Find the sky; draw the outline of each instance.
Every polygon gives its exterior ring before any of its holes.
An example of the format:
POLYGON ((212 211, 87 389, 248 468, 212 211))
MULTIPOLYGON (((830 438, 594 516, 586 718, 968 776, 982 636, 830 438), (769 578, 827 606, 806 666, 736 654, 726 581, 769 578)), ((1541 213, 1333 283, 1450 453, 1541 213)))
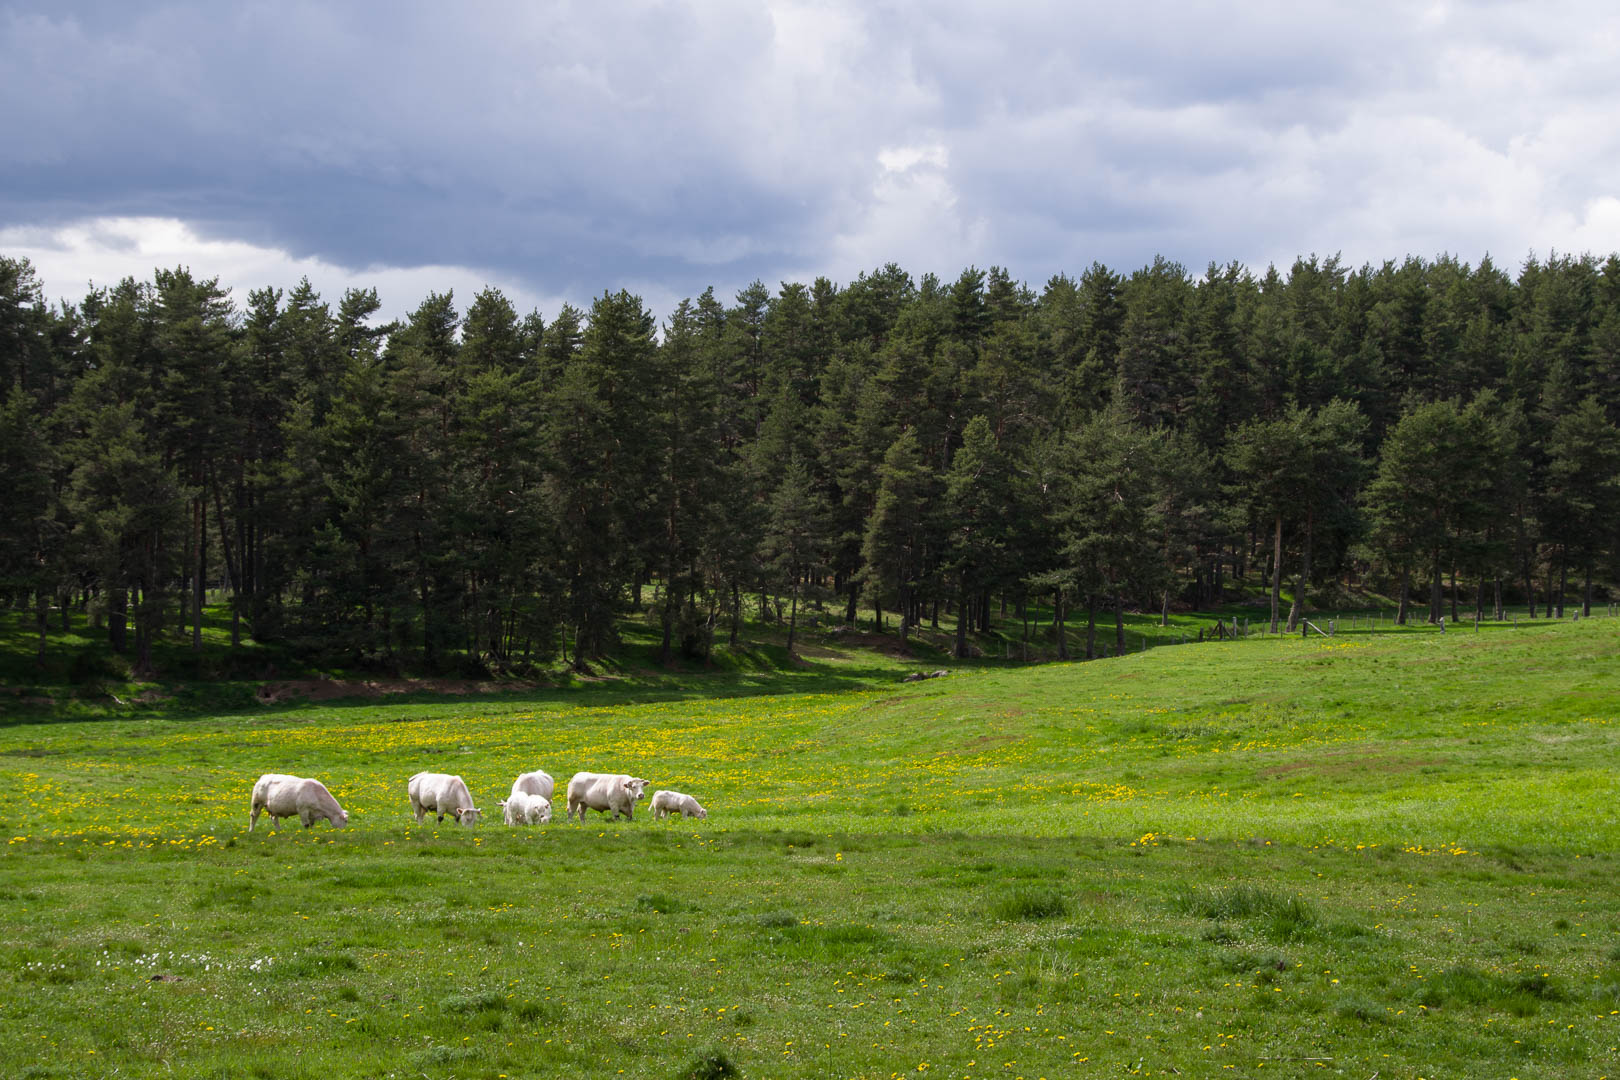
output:
POLYGON ((349 287, 378 287, 387 315, 404 315, 431 291, 453 290, 461 308, 486 284, 549 318, 564 300, 585 307, 604 291, 631 290, 659 317, 710 285, 727 302, 749 281, 847 281, 892 261, 916 276, 998 265, 1037 290, 1058 272, 1077 277, 1095 260, 1126 273, 1163 255, 1199 275, 1210 262, 1286 268, 1299 255, 1339 253, 1350 264, 1444 254, 1517 268, 1528 256, 1620 250, 1620 6, 1594 3, 1247 2, 1221 3, 724 2, 382 2, 0 2, 0 254, 31 259, 50 296, 78 300, 88 288, 182 264, 231 288, 239 306, 250 288, 309 280, 331 301, 349 287))

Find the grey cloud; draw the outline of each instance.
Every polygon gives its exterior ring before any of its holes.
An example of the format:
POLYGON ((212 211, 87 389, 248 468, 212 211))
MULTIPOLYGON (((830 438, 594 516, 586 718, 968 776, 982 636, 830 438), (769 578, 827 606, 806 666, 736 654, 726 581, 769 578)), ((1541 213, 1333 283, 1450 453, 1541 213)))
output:
POLYGON ((245 239, 350 267, 449 264, 490 268, 548 295, 591 295, 626 282, 656 282, 676 295, 821 268, 843 273, 895 260, 918 272, 998 262, 1033 280, 1098 259, 1129 269, 1161 252, 1189 264, 1385 244, 1367 257, 1528 241, 1549 222, 1580 220, 1620 157, 1612 137, 1587 137, 1616 106, 1597 29, 1616 25, 1606 8, 1377 5, 1024 4, 1007 11, 962 3, 766 5, 733 4, 247 4, 18 3, 0 17, 0 95, 29 104, 0 118, 0 226, 46 224, 111 214, 178 216, 207 236, 245 239), (897 186, 878 163, 882 151, 938 146, 946 163, 914 166, 927 183, 897 186), (1446 215, 1423 211, 1451 189, 1446 215), (909 266, 921 257, 958 266, 909 266))

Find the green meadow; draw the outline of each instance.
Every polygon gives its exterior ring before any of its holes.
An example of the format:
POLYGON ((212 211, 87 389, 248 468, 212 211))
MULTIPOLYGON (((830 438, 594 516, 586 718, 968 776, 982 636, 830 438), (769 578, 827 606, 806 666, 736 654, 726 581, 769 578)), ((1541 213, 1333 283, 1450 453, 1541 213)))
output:
POLYGON ((1087 663, 972 667, 917 684, 898 681, 913 665, 813 639, 797 667, 596 680, 493 696, 293 702, 212 712, 182 700, 60 723, 46 710, 0 728, 0 1074, 9 1077, 477 1078, 972 1077, 1620 1077, 1620 618, 1189 644, 1087 663), (562 786, 575 770, 625 771, 698 797, 708 821, 563 821, 562 786), (349 829, 247 826, 252 780, 269 770, 321 778, 352 815, 349 829), (487 817, 473 830, 411 819, 405 778, 422 769, 462 774, 487 817), (548 827, 506 828, 495 805, 517 773, 540 767, 558 778, 557 816, 548 827))

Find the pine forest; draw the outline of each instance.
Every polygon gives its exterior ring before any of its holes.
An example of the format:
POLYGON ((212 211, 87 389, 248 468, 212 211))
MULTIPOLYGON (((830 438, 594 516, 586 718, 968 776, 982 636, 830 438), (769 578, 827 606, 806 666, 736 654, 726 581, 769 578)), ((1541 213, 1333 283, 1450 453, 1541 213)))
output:
POLYGON ((945 279, 888 265, 847 282, 752 284, 728 300, 708 290, 658 322, 635 294, 606 291, 585 309, 521 315, 499 290, 427 296, 403 321, 381 325, 375 289, 322 298, 308 283, 234 297, 216 281, 177 267, 54 305, 28 261, 0 257, 0 606, 39 629, 87 623, 141 672, 157 639, 200 644, 204 606, 228 605, 232 637, 377 670, 517 672, 611 655, 619 621, 633 612, 661 630, 662 657, 701 660, 751 618, 778 620, 792 638, 808 618, 902 635, 946 623, 962 656, 989 625, 1045 612, 1059 649, 1085 656, 1123 645, 1122 613, 1207 609, 1248 593, 1268 630, 1294 629, 1317 598, 1360 588, 1389 598, 1403 621, 1499 617, 1508 603, 1545 617, 1608 602, 1620 545, 1620 259, 1552 255, 1508 272, 1490 262, 1411 258, 1355 268, 1315 256, 1258 275, 1234 263, 1196 274, 1163 259, 1126 274, 1098 264, 1033 289, 995 266, 945 279))

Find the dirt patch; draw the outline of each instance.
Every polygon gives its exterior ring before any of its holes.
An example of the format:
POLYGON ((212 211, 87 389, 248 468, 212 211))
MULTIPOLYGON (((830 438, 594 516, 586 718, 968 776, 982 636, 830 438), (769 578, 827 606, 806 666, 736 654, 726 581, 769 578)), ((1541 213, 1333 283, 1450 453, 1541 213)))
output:
POLYGON ((1346 753, 1327 753, 1311 759, 1285 763, 1261 771, 1261 777, 1276 779, 1303 772, 1307 772, 1326 777, 1344 776, 1363 771, 1370 771, 1388 774, 1408 772, 1425 767, 1447 765, 1444 759, 1411 759, 1385 755, 1362 757, 1346 753))
POLYGON ((900 657, 908 657, 912 655, 909 643, 903 641, 896 636, 868 631, 856 631, 840 628, 836 633, 828 635, 837 643, 872 650, 888 655, 900 657))
POLYGON ((342 680, 318 678, 264 683, 254 695, 261 704, 271 705, 291 701, 324 701, 342 698, 376 698, 399 694, 426 693, 444 695, 484 694, 535 688, 541 684, 531 681, 503 681, 442 678, 426 679, 398 679, 342 680))
POLYGON ((937 756, 955 756, 977 754, 1023 741, 1024 736, 1008 735, 990 735, 986 734, 969 740, 957 748, 940 751, 937 756))
POLYGON ((795 642, 795 655, 801 657, 828 658, 837 658, 843 655, 831 649, 819 645, 795 642))

